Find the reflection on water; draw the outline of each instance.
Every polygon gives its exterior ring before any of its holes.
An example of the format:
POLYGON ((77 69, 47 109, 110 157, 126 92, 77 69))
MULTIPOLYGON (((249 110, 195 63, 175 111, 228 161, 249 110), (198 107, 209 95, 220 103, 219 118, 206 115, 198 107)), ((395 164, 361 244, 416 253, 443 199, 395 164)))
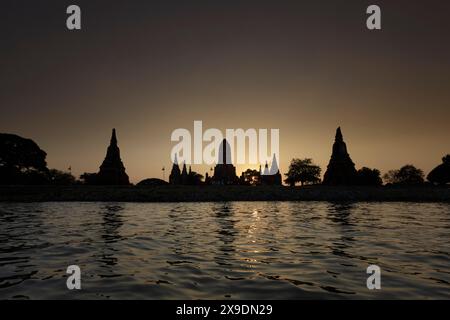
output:
POLYGON ((228 203, 168 203, 162 204, 108 203, 72 203, 0 204, 0 299, 27 299, 74 298, 99 299, 116 298, 151 299, 196 299, 229 298, 233 299, 400 298, 450 298, 450 204, 388 203, 270 202, 232 202, 228 203), (382 289, 377 292, 366 289, 366 267, 371 264, 380 265, 382 272, 382 289), (79 265, 82 273, 82 291, 69 291, 66 287, 66 267, 73 264, 79 265))
POLYGON ((103 270, 102 274, 99 274, 99 277, 103 278, 120 276, 120 274, 115 274, 115 267, 118 263, 118 258, 116 254, 120 249, 118 244, 123 239, 120 234, 119 230, 123 224, 120 213, 125 208, 115 205, 108 205, 101 209, 100 212, 102 216, 102 232, 101 237, 103 241, 100 246, 99 255, 94 255, 98 260, 103 270))

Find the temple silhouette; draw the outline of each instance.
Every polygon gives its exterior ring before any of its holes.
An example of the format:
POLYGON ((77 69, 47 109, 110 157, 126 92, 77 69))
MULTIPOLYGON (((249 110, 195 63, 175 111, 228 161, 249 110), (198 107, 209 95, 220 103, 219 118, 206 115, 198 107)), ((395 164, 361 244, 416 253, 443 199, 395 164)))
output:
POLYGON ((177 155, 175 153, 175 156, 170 175, 169 176, 169 182, 170 184, 179 185, 196 185, 201 183, 200 179, 201 181, 202 176, 191 170, 191 166, 189 166, 189 172, 184 161, 181 172, 178 163, 177 155))
MULTIPOLYGON (((206 172, 205 179, 205 184, 213 184, 226 185, 237 184, 239 183, 239 179, 236 174, 236 170, 235 166, 231 162, 231 157, 230 146, 224 138, 220 145, 219 150, 218 162, 214 169, 214 175, 210 178, 206 172)), ((171 172, 169 176, 169 184, 189 184, 189 177, 191 174, 191 167, 189 167, 189 174, 187 171, 186 165, 184 162, 181 172, 179 166, 176 154, 175 157, 171 172)))
POLYGON ((178 163, 177 155, 175 153, 175 156, 171 171, 171 172, 169 176, 169 183, 172 184, 181 184, 181 172, 178 163))
POLYGON ((323 184, 326 185, 353 185, 357 183, 357 172, 355 168, 355 165, 351 159, 347 151, 347 147, 343 139, 343 135, 339 126, 336 131, 335 140, 333 145, 331 158, 327 167, 327 170, 324 175, 323 184))
POLYGON ((211 184, 227 185, 234 184, 239 184, 239 179, 236 174, 236 167, 232 164, 231 157, 231 149, 229 143, 224 138, 219 148, 219 153, 218 162, 214 169, 214 174, 211 180, 211 184))
POLYGON ((96 177, 96 183, 102 185, 128 185, 130 184, 128 175, 126 174, 124 166, 120 156, 120 150, 117 143, 116 130, 113 128, 110 143, 108 147, 106 156, 104 160, 96 177))
MULTIPOLYGON (((213 185, 231 185, 246 184, 243 172, 239 178, 236 173, 236 167, 232 164, 231 155, 231 149, 230 145, 226 139, 223 139, 219 147, 218 158, 212 176, 207 173, 206 172, 204 181, 200 184, 213 185)), ((181 171, 180 168, 177 156, 175 155, 169 179, 169 184, 180 185, 199 184, 198 180, 192 179, 195 174, 189 165, 189 172, 184 162, 181 171)), ((275 154, 274 154, 270 169, 268 164, 266 161, 264 171, 260 168, 259 172, 260 180, 260 184, 269 185, 282 185, 282 177, 280 172, 275 154)))
MULTIPOLYGON (((340 127, 336 130, 335 140, 332 149, 332 154, 324 176, 323 185, 352 185, 357 184, 357 173, 355 166, 348 153, 340 127)), ((130 183, 120 156, 120 150, 117 143, 116 130, 113 128, 110 144, 105 158, 96 177, 96 184, 105 185, 129 185, 130 183)), ((231 155, 231 146, 224 138, 219 147, 218 161, 214 168, 214 174, 210 177, 206 172, 204 184, 221 185, 231 185, 244 184, 244 178, 243 173, 240 178, 236 175, 236 167, 232 164, 231 155)), ((192 171, 189 165, 189 173, 186 164, 184 161, 181 171, 179 166, 176 154, 169 178, 169 184, 180 185, 199 184, 198 179, 192 179, 197 174, 192 171)), ((259 169, 260 184, 265 185, 282 185, 282 177, 278 166, 278 162, 274 153, 270 168, 267 161, 263 169, 259 169)))
POLYGON ((270 169, 269 171, 269 168, 267 161, 264 168, 264 172, 263 170, 262 172, 260 167, 260 174, 261 184, 266 185, 282 185, 282 179, 281 172, 280 174, 278 163, 275 155, 274 153, 270 169))
MULTIPOLYGON (((0 134, 0 163, 0 185, 68 185, 72 184, 95 185, 131 185, 121 158, 117 141, 116 130, 112 129, 111 139, 104 159, 97 173, 82 173, 78 182, 71 173, 48 168, 45 160, 46 154, 34 141, 11 134, 0 134)), ((219 146, 217 162, 214 168, 214 173, 211 177, 207 172, 205 177, 187 167, 184 161, 181 171, 176 154, 169 178, 169 183, 175 185, 282 185, 282 178, 278 164, 278 160, 274 154, 271 162, 266 162, 263 169, 256 170, 249 168, 241 173, 240 178, 236 174, 236 167, 232 164, 231 147, 227 140, 223 139, 219 146)), ((332 154, 325 173, 322 184, 333 186, 351 185, 366 186, 381 186, 382 182, 379 170, 363 167, 357 171, 348 151, 340 127, 338 127, 332 149, 332 154)), ((320 167, 313 164, 311 159, 292 159, 290 167, 285 182, 294 187, 296 182, 318 184, 320 180, 320 167), (305 171, 310 177, 304 178, 305 171), (303 175, 302 180, 297 177, 303 175)), ((390 184, 416 185, 424 183, 422 170, 418 169, 411 165, 406 165, 398 170, 391 170, 383 178, 390 184)), ((442 158, 442 163, 429 172, 427 179, 431 184, 447 186, 450 182, 450 153, 442 158)), ((136 184, 140 186, 152 186, 169 184, 165 181, 157 178, 147 178, 136 184)), ((163 175, 166 170, 163 166, 163 175)))

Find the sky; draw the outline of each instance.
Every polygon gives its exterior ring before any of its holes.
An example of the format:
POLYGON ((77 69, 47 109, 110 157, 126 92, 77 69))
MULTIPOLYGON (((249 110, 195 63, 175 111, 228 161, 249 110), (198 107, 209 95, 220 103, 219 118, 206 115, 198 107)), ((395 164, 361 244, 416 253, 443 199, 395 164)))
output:
MULTIPOLYGON (((330 157, 336 128, 340 125, 350 154, 357 168, 365 166, 385 171, 411 163, 427 172, 440 163, 443 156, 450 152, 450 43, 448 39, 450 28, 450 3, 446 1, 331 1, 252 1, 248 0, 120 1, 13 0, 0 2, 1 47, 0 54, 0 132, 13 133, 33 140, 46 152, 49 167, 65 170, 70 166, 74 175, 97 171, 105 156, 112 128, 116 128, 122 159, 132 182, 152 177, 163 178, 162 167, 166 167, 166 180, 170 170, 171 132, 179 127, 193 131, 194 120, 202 120, 204 128, 233 129, 280 129, 280 169, 285 173, 292 158, 310 158, 325 171, 330 157), (71 4, 79 4, 82 14, 82 30, 70 32, 66 27, 66 8, 71 4), (382 30, 371 31, 366 28, 366 8, 371 4, 379 4, 382 14, 382 30)), ((191 168, 203 175, 210 167, 195 165, 191 168)), ((237 167, 238 174, 248 166, 237 167)))

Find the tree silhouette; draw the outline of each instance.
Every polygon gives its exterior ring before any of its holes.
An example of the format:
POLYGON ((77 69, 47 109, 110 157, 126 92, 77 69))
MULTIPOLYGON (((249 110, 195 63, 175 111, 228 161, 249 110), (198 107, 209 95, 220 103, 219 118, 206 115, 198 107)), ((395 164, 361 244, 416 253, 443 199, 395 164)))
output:
POLYGON ((188 184, 191 185, 198 185, 202 183, 203 175, 200 174, 194 171, 190 171, 188 174, 188 184))
POLYGON ((260 184, 261 176, 260 172, 257 170, 252 169, 248 169, 242 173, 243 179, 244 179, 243 183, 249 185, 256 185, 260 184))
POLYGON ((386 173, 383 177, 386 182, 393 184, 411 185, 422 184, 424 181, 424 174, 422 170, 417 168, 412 165, 406 165, 398 170, 391 170, 386 173))
POLYGON ((291 186, 295 186, 296 183, 300 182, 302 186, 305 184, 314 184, 320 182, 320 178, 321 168, 313 163, 311 158, 299 159, 296 158, 291 160, 288 172, 284 175, 287 177, 284 181, 291 186))
POLYGON ((398 170, 390 170, 383 175, 383 180, 388 184, 393 184, 397 183, 397 176, 398 170))
POLYGON ((14 134, 0 134, 0 184, 38 184, 45 183, 48 170, 47 165, 45 160, 46 154, 35 142, 30 139, 26 139, 14 134))
POLYGON ((363 167, 357 171, 357 183, 360 185, 368 185, 377 186, 382 185, 382 180, 380 176, 380 171, 377 169, 372 169, 365 167, 363 167))
POLYGON ((61 171, 55 169, 51 169, 50 171, 49 169, 49 181, 51 184, 58 185, 68 185, 75 184, 76 180, 74 176, 70 173, 61 171))
POLYGON ((448 154, 441 159, 443 163, 434 168, 427 176, 427 180, 433 183, 442 185, 445 184, 450 183, 450 154, 448 154))

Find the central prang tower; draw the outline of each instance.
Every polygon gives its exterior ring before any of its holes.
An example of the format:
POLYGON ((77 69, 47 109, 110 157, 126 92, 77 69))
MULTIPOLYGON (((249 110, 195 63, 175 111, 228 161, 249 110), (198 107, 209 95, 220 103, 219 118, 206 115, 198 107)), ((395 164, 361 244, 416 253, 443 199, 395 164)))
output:
POLYGON ((339 126, 336 131, 335 141, 333 145, 332 153, 331 158, 328 165, 327 170, 324 175, 323 184, 326 185, 351 185, 356 184, 357 174, 355 167, 355 165, 348 154, 346 145, 343 139, 342 132, 339 126))
POLYGON ((99 173, 97 175, 97 184, 104 185, 128 185, 130 184, 128 175, 126 174, 124 165, 120 157, 120 150, 117 144, 116 130, 113 128, 109 147, 108 147, 106 156, 102 164, 101 164, 99 173))
POLYGON ((229 143, 224 138, 219 148, 219 153, 218 162, 214 169, 214 174, 212 178, 212 184, 227 185, 234 184, 238 184, 239 180, 236 174, 236 169, 231 160, 231 149, 229 143))

